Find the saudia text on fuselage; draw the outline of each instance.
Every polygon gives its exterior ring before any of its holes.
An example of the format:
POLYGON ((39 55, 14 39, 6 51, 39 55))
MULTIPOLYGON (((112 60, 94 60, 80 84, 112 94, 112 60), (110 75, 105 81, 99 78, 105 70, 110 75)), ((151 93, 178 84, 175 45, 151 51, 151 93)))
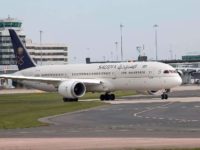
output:
POLYGON ((118 64, 113 65, 115 64, 111 65, 113 64, 109 65, 100 65, 98 66, 98 70, 107 70, 114 69, 123 70, 132 69, 136 69, 137 67, 137 65, 136 64, 132 65, 128 65, 118 64))

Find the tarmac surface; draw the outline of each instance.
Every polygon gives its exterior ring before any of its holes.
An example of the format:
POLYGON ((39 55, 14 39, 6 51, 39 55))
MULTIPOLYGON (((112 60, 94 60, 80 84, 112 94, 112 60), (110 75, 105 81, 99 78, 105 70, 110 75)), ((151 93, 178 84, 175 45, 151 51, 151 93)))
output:
MULTIPOLYGON (((139 143, 143 141, 143 145, 145 146, 145 141, 149 141, 149 146, 160 146, 173 146, 173 147, 186 145, 187 148, 192 142, 193 146, 200 146, 200 86, 184 86, 176 89, 169 95, 169 100, 162 100, 157 96, 145 96, 141 95, 124 97, 115 101, 107 101, 110 105, 103 106, 87 110, 43 118, 39 120, 50 124, 49 126, 23 129, 16 129, 0 130, 0 138, 19 138, 24 139, 40 138, 44 139, 54 138, 63 140, 63 144, 69 142, 71 138, 82 140, 87 139, 106 139, 113 139, 117 145, 116 139, 125 138, 127 139, 125 146, 129 146, 128 141, 132 141, 132 144, 136 144, 137 139, 142 139, 139 143), (155 140, 164 139, 158 144, 155 140), (174 139, 174 145, 170 142, 165 142, 174 139), (182 139, 186 140, 184 144, 182 139), (63 138, 68 139, 66 142, 63 138), (182 141, 183 145, 178 142, 182 141), (166 145, 162 145, 163 141, 166 145)), ((0 149, 2 144, 2 140, 0 139, 0 149)), ((106 148, 104 147, 96 147, 99 148, 106 148)), ((90 148, 86 146, 85 149, 90 148)), ((112 146, 107 148, 113 148, 112 146)), ((96 145, 98 145, 97 141, 96 145)))

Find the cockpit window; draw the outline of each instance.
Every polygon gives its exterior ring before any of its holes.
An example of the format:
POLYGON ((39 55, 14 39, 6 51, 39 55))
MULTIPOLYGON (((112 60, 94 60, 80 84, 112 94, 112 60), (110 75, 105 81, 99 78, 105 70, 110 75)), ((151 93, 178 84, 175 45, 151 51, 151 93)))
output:
POLYGON ((169 70, 164 70, 163 74, 164 73, 165 74, 169 73, 169 70))
POLYGON ((175 70, 164 70, 163 74, 164 72, 164 74, 173 73, 177 73, 177 71, 175 70))

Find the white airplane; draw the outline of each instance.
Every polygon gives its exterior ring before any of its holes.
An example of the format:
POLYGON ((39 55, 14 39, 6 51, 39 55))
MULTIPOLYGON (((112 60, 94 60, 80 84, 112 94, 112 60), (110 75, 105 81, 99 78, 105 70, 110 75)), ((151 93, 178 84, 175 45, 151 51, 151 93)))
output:
POLYGON ((112 92, 119 90, 127 90, 146 91, 150 94, 155 94, 159 92, 157 91, 162 91, 161 98, 166 100, 168 97, 167 93, 169 92, 171 88, 178 86, 183 82, 179 75, 174 68, 167 64, 162 63, 158 62, 138 62, 116 63, 94 64, 53 65, 37 66, 31 58, 28 52, 23 44, 14 30, 11 29, 9 30, 14 50, 15 55, 17 59, 17 64, 19 69, 16 73, 0 75, 0 78, 12 79, 25 85, 33 88, 51 92, 54 91, 58 92, 59 94, 63 96, 63 101, 78 101, 78 98, 82 97, 87 92, 102 92, 106 93, 99 96, 101 100, 114 100, 115 96, 112 92))

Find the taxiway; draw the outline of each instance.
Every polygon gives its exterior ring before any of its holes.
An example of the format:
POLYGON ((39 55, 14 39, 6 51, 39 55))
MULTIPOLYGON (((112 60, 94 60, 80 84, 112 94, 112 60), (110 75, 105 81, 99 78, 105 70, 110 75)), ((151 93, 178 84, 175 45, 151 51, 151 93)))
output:
POLYGON ((51 124, 48 126, 41 127, 22 129, 16 129, 0 130, 0 137, 156 137, 177 137, 194 138, 200 137, 200 91, 200 87, 196 85, 196 89, 191 90, 191 87, 187 86, 184 90, 176 90, 172 92, 168 100, 162 100, 158 98, 151 96, 140 96, 125 97, 121 99, 114 101, 108 101, 109 105, 104 106, 87 110, 48 117, 39 120, 51 124), (189 97, 185 96, 184 94, 191 96, 189 97))
POLYGON ((0 148, 7 149, 45 149, 43 148, 52 149, 99 149, 141 148, 161 148, 177 147, 179 148, 200 147, 200 86, 186 86, 175 89, 170 95, 168 100, 162 100, 157 96, 147 96, 141 95, 125 97, 118 99, 115 101, 107 101, 108 105, 86 110, 43 118, 39 120, 48 123, 51 125, 41 127, 22 129, 16 129, 0 130, 0 148))

